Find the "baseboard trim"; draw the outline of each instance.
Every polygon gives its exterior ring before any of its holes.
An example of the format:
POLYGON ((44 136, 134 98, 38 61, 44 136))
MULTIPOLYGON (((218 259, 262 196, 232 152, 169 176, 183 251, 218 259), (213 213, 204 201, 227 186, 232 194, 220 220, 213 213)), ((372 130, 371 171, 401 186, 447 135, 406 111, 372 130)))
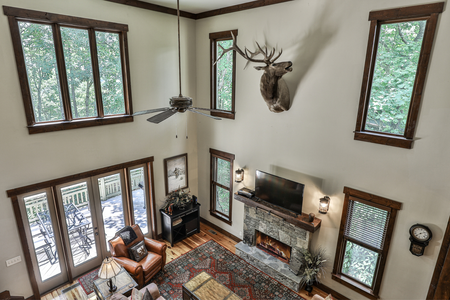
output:
POLYGON ((313 284, 321 290, 327 293, 332 295, 332 296, 338 300, 349 300, 351 299, 339 293, 325 285, 321 283, 317 283, 313 284))
POLYGON ((207 220, 201 217, 200 216, 200 221, 205 224, 211 227, 215 230, 226 236, 239 243, 240 242, 243 240, 239 238, 225 230, 207 220))

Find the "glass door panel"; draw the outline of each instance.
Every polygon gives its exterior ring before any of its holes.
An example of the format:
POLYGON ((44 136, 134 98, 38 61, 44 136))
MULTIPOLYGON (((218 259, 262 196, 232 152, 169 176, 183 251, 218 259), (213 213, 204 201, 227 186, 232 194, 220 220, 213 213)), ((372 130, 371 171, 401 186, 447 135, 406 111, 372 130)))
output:
POLYGON ((93 226, 92 217, 91 206, 87 182, 81 182, 61 188, 60 190, 65 216, 67 233, 74 267, 76 267, 94 258, 98 255, 95 237, 95 230, 96 226, 93 226))
POLYGON ((134 223, 139 225, 143 234, 145 235, 149 233, 148 224, 148 215, 147 192, 145 189, 146 183, 145 185, 146 180, 145 176, 144 167, 138 167, 140 168, 130 169, 129 174, 131 191, 132 203, 133 211, 134 223))
POLYGON ((122 172, 112 174, 102 177, 98 177, 97 180, 98 189, 101 206, 101 212, 103 223, 104 239, 105 237, 104 245, 106 245, 106 249, 109 249, 107 241, 113 238, 116 232, 123 228, 125 225, 125 212, 123 202, 123 193, 122 172))
POLYGON ((36 192, 25 195, 19 197, 19 204, 21 207, 22 217, 24 221, 25 228, 24 228, 27 239, 30 246, 31 258, 38 286, 41 293, 63 283, 67 280, 67 276, 64 264, 61 264, 61 245, 58 239, 58 227, 55 223, 56 221, 55 211, 51 203, 53 199, 47 195, 51 195, 50 189, 45 191, 36 192))

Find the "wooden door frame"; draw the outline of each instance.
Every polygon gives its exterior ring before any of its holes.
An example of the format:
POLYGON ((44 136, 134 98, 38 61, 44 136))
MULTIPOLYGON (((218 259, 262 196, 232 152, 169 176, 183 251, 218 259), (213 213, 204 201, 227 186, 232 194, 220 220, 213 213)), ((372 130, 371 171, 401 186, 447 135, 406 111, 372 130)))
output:
POLYGON ((450 217, 447 226, 442 243, 442 244, 436 264, 432 279, 430 283, 429 289, 426 300, 431 300, 435 298, 436 289, 441 278, 441 273, 443 269, 443 265, 447 259, 450 264, 450 255, 448 258, 447 256, 450 252, 450 217))

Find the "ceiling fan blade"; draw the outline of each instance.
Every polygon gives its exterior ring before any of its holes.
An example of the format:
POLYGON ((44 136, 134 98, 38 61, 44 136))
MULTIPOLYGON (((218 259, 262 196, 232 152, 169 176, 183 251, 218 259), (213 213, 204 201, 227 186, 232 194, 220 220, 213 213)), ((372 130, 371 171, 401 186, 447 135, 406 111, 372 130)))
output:
POLYGON ((203 113, 195 110, 191 108, 187 110, 189 110, 190 111, 204 116, 217 120, 222 120, 222 119, 217 117, 206 114, 203 113))
POLYGON ((193 107, 190 109, 202 110, 214 112, 226 113, 227 114, 232 114, 232 112, 230 111, 223 110, 213 109, 201 108, 193 107))
POLYGON ((161 113, 147 119, 147 121, 157 124, 158 124, 168 118, 177 113, 177 110, 168 110, 161 113))
POLYGON ((133 116, 141 115, 146 114, 158 112, 165 111, 169 110, 171 108, 166 107, 166 108, 153 109, 141 111, 133 113, 133 116))

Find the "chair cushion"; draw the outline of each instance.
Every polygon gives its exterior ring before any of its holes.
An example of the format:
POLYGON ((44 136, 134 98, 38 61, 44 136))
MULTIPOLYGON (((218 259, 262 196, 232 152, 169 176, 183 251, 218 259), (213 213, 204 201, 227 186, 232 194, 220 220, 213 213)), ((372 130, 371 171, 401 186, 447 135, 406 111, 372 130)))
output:
POLYGON ((116 233, 116 236, 121 236, 124 242, 125 246, 126 246, 133 242, 137 237, 137 235, 131 226, 126 226, 120 230, 116 233))
POLYGON ((139 262, 146 256, 148 252, 145 246, 144 240, 130 247, 129 248, 128 250, 130 255, 130 258, 137 262, 139 262))
POLYGON ((140 263, 142 266, 145 275, 146 274, 154 270, 156 266, 162 264, 162 256, 159 255, 155 253, 149 252, 140 262, 140 263))

